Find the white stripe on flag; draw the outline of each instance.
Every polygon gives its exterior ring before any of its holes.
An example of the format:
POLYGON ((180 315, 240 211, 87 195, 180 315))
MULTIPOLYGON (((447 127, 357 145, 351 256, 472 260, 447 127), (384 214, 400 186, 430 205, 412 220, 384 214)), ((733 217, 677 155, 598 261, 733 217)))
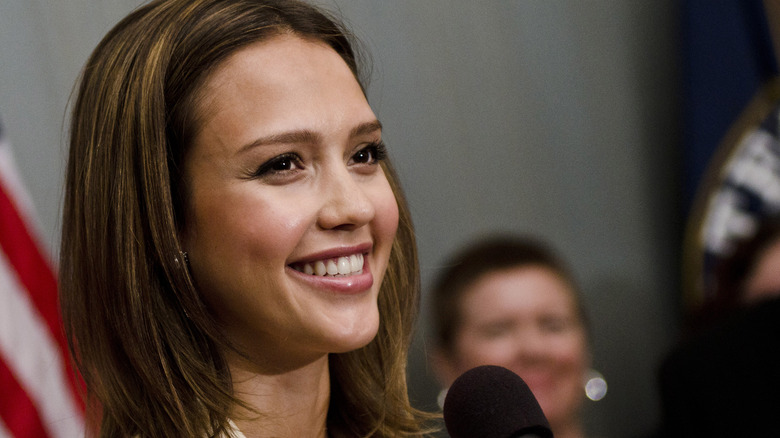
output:
POLYGON ((19 215, 25 222, 28 228, 41 249, 50 249, 45 246, 41 246, 41 239, 37 238, 42 235, 40 225, 31 199, 27 192, 17 171, 11 148, 0 132, 0 184, 5 190, 13 201, 19 215))
POLYGON ((52 437, 71 438, 84 436, 81 414, 72 397, 65 373, 65 367, 61 360, 56 343, 51 339, 46 324, 42 320, 9 266, 4 254, 0 250, 0 300, 3 304, 0 308, 0 354, 15 374, 20 383, 38 408, 45 426, 52 437))

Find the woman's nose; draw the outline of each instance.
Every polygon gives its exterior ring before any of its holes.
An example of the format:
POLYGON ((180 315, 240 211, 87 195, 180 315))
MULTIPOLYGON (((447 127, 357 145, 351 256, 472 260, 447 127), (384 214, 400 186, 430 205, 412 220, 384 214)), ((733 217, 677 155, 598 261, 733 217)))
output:
POLYGON ((525 330, 516 332, 514 340, 514 352, 518 358, 523 358, 527 360, 535 360, 545 356, 548 349, 547 340, 540 334, 532 330, 525 330))
POLYGON ((350 173, 346 167, 341 167, 327 172, 324 176, 321 190, 323 202, 318 219, 318 223, 321 228, 326 230, 337 229, 342 229, 346 230, 359 228, 372 220, 375 214, 375 208, 366 190, 365 184, 361 183, 360 176, 356 176, 350 173))

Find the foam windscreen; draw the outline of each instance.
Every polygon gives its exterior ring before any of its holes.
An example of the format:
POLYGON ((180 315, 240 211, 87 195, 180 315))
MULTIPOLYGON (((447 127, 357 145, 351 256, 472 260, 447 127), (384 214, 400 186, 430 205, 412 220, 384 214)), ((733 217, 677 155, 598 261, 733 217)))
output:
POLYGON ((541 438, 553 438, 549 424, 532 392, 523 380, 513 372, 500 366, 487 365, 474 368, 464 373, 455 380, 449 389, 445 399, 443 411, 446 429, 452 438, 512 438, 526 436, 537 436, 541 438))

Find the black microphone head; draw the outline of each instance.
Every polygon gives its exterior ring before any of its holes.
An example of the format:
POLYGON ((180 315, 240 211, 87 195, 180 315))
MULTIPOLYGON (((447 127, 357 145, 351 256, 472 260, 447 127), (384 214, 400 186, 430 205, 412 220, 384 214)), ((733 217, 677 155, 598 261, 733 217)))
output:
POLYGON ((448 390, 444 403, 443 414, 446 428, 451 438, 511 438, 526 435, 535 435, 541 438, 553 438, 548 422, 532 392, 523 380, 515 373, 503 367, 490 365, 484 365, 469 370, 457 378, 448 390))

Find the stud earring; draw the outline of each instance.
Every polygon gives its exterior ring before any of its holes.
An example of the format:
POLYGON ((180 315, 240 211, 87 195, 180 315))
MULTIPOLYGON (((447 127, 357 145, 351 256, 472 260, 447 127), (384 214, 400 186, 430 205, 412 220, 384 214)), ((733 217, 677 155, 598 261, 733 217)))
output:
POLYGON ((584 390, 587 397, 593 401, 598 401, 604 398, 607 392, 608 387, 605 379, 601 373, 593 369, 589 369, 584 378, 584 390))
POLYGON ((444 402, 449 388, 444 388, 438 393, 437 398, 437 404, 440 409, 444 409, 444 402))
MULTIPOLYGON (((177 255, 174 256, 174 261, 176 265, 182 265, 182 261, 183 263, 185 272, 189 270, 189 264, 188 253, 184 251, 179 251, 177 255)), ((181 308, 185 315, 187 319, 192 319, 186 307, 181 302, 181 308)))
POLYGON ((179 254, 176 256, 174 256, 174 263, 179 264, 183 262, 185 265, 189 265, 188 253, 184 251, 179 251, 179 254))

